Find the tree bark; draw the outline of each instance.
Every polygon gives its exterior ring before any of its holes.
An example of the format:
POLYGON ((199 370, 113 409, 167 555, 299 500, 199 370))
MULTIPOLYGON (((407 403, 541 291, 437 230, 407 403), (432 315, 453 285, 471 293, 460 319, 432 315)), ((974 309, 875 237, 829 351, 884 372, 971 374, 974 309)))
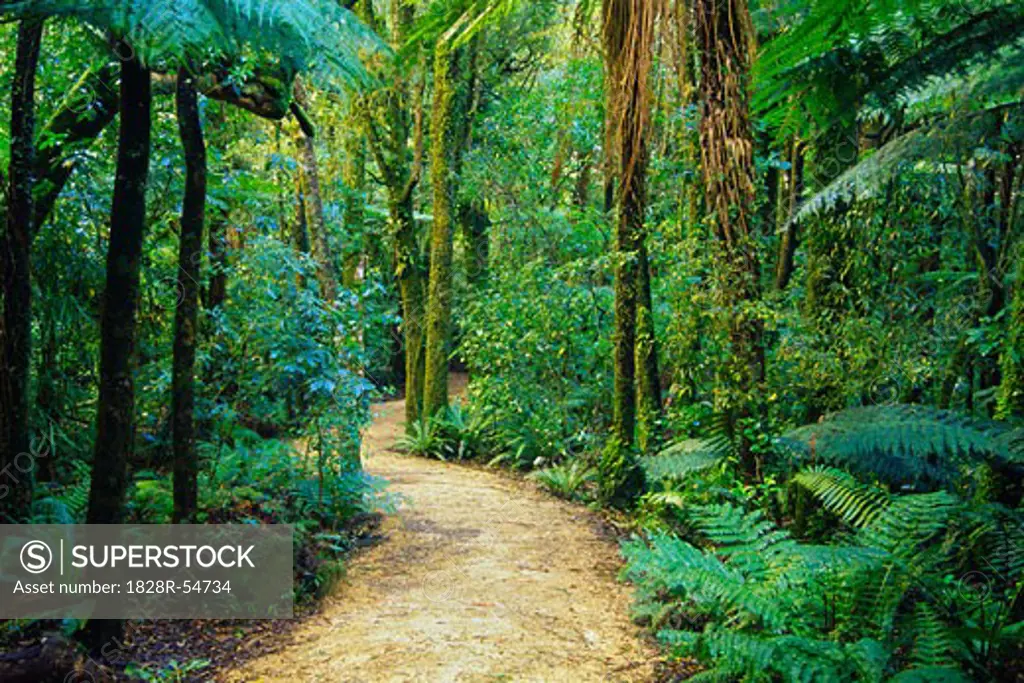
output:
MULTIPOLYGON (((731 416, 733 424, 750 416, 750 407, 757 399, 752 395, 764 378, 763 326, 743 308, 760 297, 758 254, 750 227, 750 217, 754 201, 753 135, 749 120, 748 82, 753 31, 748 6, 741 0, 696 0, 694 13, 696 38, 701 60, 700 94, 702 111, 700 133, 706 205, 714 220, 716 236, 722 250, 718 275, 731 343, 731 361, 722 365, 719 380, 720 390, 719 409, 731 416)), ((760 467, 748 439, 739 438, 740 457, 747 476, 757 476, 760 467)))
POLYGON ((405 353, 405 415, 407 432, 422 419, 426 368, 425 342, 426 280, 416 257, 417 246, 416 229, 411 195, 390 204, 390 216, 396 231, 394 242, 394 258, 401 299, 405 353))
POLYGON ((491 223, 483 202, 477 199, 465 203, 461 208, 460 215, 460 221, 466 247, 465 258, 465 269, 468 286, 475 291, 486 283, 488 273, 490 252, 488 231, 491 223))
MULTIPOLYGON (((151 74, 135 59, 122 61, 119 141, 109 243, 106 266, 106 284, 100 334, 100 370, 97 427, 87 518, 89 524, 117 524, 123 521, 124 499, 128 482, 128 463, 133 450, 135 395, 133 377, 141 259, 146 217, 146 193, 151 139, 151 74)), ((117 620, 93 620, 88 623, 87 638, 94 649, 122 636, 122 622, 117 620)))
POLYGON ((320 186, 318 167, 313 139, 302 133, 299 141, 301 169, 305 194, 306 213, 311 253, 316 264, 317 280, 319 284, 321 297, 329 304, 336 302, 338 284, 326 231, 326 223, 320 186))
POLYGON ((661 417, 662 403, 656 332, 654 324, 650 264, 645 240, 641 240, 639 252, 638 274, 640 279, 638 288, 639 294, 637 321, 636 365, 638 373, 637 380, 637 410, 638 420, 637 437, 639 449, 643 452, 648 452, 657 446, 660 439, 659 426, 661 417))
POLYGON ((342 173, 345 192, 344 226, 345 226, 346 246, 343 261, 342 283, 347 289, 354 290, 359 284, 359 267, 364 255, 365 191, 365 175, 366 155, 365 142, 357 127, 356 122, 350 120, 349 125, 355 130, 347 135, 344 146, 345 154, 342 173))
POLYGON ((190 522, 196 514, 198 491, 198 462, 195 446, 194 413, 196 334, 199 300, 199 287, 207 185, 206 152, 195 85, 187 71, 183 69, 179 72, 176 97, 179 128, 186 163, 185 192, 182 211, 178 265, 178 291, 180 299, 175 316, 174 328, 171 418, 172 422, 174 523, 190 522))
MULTIPOLYGON (((400 293, 402 318, 401 322, 403 379, 405 390, 405 428, 408 433, 421 418, 425 380, 424 322, 426 306, 427 269, 420 254, 418 228, 414 213, 414 193, 421 176, 423 137, 422 86, 410 94, 409 78, 405 72, 399 71, 393 77, 391 87, 387 93, 382 123, 371 116, 372 107, 364 110, 368 147, 383 179, 388 199, 390 236, 392 244, 392 265, 400 293)), ((397 49, 404 45, 414 22, 414 6, 404 0, 392 0, 390 7, 391 43, 397 49)))
POLYGON ((610 185, 617 175, 618 187, 615 239, 614 383, 612 437, 602 456, 600 467, 602 495, 608 502, 628 505, 643 489, 643 476, 636 462, 634 451, 637 402, 637 322, 642 286, 640 270, 643 253, 650 104, 648 79, 651 65, 653 38, 657 8, 643 0, 605 0, 603 7, 604 37, 609 93, 606 139, 611 142, 611 158, 616 160, 615 174, 609 169, 606 180, 610 185))
POLYGON ((996 417, 1005 420, 1024 417, 1024 254, 1017 261, 1017 271, 1009 317, 1007 341, 1001 353, 1001 364, 1002 376, 998 395, 996 417))
POLYGON ((4 429, 0 437, 0 520, 18 520, 26 517, 31 503, 33 458, 19 463, 19 455, 30 453, 29 412, 28 396, 31 355, 31 234, 33 208, 35 140, 35 84, 42 39, 43 21, 27 19, 18 25, 14 79, 11 96, 11 152, 6 229, 2 246, 3 285, 2 356, 0 361, 0 421, 4 429))
POLYGON ((227 232, 228 212, 224 211, 218 211, 211 221, 207 238, 211 261, 209 281, 205 305, 211 311, 225 306, 227 295, 228 256, 227 247, 227 232))
POLYGON ((803 151, 800 141, 794 139, 791 145, 791 157, 787 189, 789 194, 785 200, 780 200, 780 206, 786 207, 778 212, 777 222, 781 233, 776 271, 775 286, 778 291, 784 291, 788 286, 792 278, 796 250, 799 244, 798 226, 792 219, 796 211, 800 197, 803 191, 803 151))
POLYGON ((429 286, 426 322, 426 338, 423 415, 430 418, 448 406, 448 349, 451 313, 452 265, 455 181, 454 168, 457 140, 457 86, 460 68, 458 52, 451 49, 447 38, 442 38, 436 48, 434 74, 434 99, 432 115, 432 130, 431 170, 433 189, 433 221, 431 236, 429 286))

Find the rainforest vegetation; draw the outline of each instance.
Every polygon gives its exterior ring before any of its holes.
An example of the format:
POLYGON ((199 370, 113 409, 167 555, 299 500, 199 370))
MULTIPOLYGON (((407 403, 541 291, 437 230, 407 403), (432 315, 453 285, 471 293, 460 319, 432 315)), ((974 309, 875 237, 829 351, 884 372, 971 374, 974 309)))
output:
MULTIPOLYGON (((1024 3, 1007 0, 0 0, 1 121, 0 523, 287 523, 295 525, 294 595, 311 609, 336 586, 350 552, 397 502, 360 461, 361 436, 379 400, 404 397, 404 435, 395 446, 409 455, 501 469, 615 520, 621 535, 622 577, 635 593, 632 617, 658 644, 665 681, 1015 681, 1024 671, 1024 3), (452 373, 469 373, 465 394, 448 391, 452 373)), ((68 663, 132 632, 130 621, 3 621, 0 642, 5 652, 35 650, 26 680, 65 680, 68 663)), ((201 659, 148 659, 129 656, 97 665, 88 680, 217 680, 217 667, 201 659)))

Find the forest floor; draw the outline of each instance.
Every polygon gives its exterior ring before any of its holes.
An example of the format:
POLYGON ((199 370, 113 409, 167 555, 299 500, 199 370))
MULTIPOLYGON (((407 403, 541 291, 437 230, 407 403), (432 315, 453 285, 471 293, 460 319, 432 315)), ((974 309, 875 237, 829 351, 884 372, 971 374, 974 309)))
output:
POLYGON ((602 531, 600 518, 585 509, 552 499, 528 483, 500 473, 401 455, 391 450, 402 433, 404 401, 394 401, 375 406, 375 420, 364 436, 363 459, 367 471, 390 481, 389 490, 400 498, 399 509, 382 523, 383 542, 351 558, 345 579, 317 613, 287 636, 291 641, 277 651, 257 657, 225 677, 232 682, 287 681, 293 683, 407 681, 453 682, 486 681, 650 681, 657 655, 629 618, 630 589, 615 580, 620 563, 615 541, 602 531))

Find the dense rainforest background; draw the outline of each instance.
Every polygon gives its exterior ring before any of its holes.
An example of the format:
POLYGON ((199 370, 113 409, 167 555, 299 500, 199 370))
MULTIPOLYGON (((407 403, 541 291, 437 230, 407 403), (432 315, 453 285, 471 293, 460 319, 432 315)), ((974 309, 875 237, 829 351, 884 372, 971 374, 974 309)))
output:
MULTIPOLYGON (((295 594, 309 601, 328 594, 369 518, 394 506, 383 481, 361 469, 360 437, 377 399, 405 396, 405 452, 521 471, 560 497, 608 510, 627 531, 623 577, 636 586, 635 616, 696 681, 1024 681, 1024 275, 1021 186, 1024 175, 1024 4, 1010 0, 128 0, 6 0, 0 3, 3 189, 0 517, 4 523, 290 523, 296 525, 295 594), (465 397, 448 396, 452 371, 470 375, 465 397)), ((54 631, 88 652, 125 635, 121 621, 3 622, 0 639, 11 652, 54 631)), ((119 680, 207 680, 216 675, 196 662, 157 666, 114 664, 119 680)))

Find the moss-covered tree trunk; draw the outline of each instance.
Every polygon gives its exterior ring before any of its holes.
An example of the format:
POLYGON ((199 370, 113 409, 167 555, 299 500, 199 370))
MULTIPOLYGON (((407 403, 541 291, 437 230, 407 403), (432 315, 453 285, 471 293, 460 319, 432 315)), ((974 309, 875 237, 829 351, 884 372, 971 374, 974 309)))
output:
MULTIPOLYGON (((722 364, 719 376, 718 408, 731 416, 734 425, 750 415, 752 405, 757 403, 755 392, 765 377, 761 327, 750 307, 759 297, 759 261, 750 223, 754 201, 753 137, 749 117, 748 83, 753 32, 748 6, 743 0, 696 0, 694 12, 696 39, 701 61, 700 96, 701 111, 700 134, 706 204, 721 251, 717 273, 730 341, 730 360, 722 364)), ((742 462, 748 476, 756 476, 759 464, 747 439, 739 438, 739 449, 742 462)))
POLYGON ((607 64, 609 131, 606 138, 614 143, 612 156, 617 162, 618 191, 615 204, 617 209, 615 232, 614 392, 612 434, 600 463, 601 489, 605 499, 616 504, 627 504, 641 492, 644 480, 634 455, 637 401, 637 321, 643 285, 640 269, 643 252, 650 107, 649 78, 657 4, 641 0, 605 0, 603 7, 603 32, 607 64))
POLYGON ((639 251, 638 276, 639 276, 637 316, 636 366, 637 370, 637 444, 642 453, 657 447, 660 439, 660 427, 662 400, 656 333, 654 324, 650 261, 645 240, 641 240, 639 251))
POLYGON ((794 270, 795 256, 799 241, 798 226, 790 220, 795 213, 803 190, 803 178, 804 156, 802 143, 795 138, 790 145, 790 166, 788 175, 780 174, 780 186, 778 208, 776 215, 776 223, 780 236, 780 240, 776 267, 775 286, 777 291, 783 291, 788 287, 794 270), (782 191, 782 178, 786 179, 784 196, 782 191))
POLYGON ((426 368, 425 343, 425 318, 427 299, 427 281, 418 257, 417 230, 411 197, 402 197, 390 205, 389 212, 395 229, 394 258, 401 299, 404 346, 405 350, 405 407, 406 429, 410 431, 423 415, 424 384, 426 368))
MULTIPOLYGON (((425 322, 427 283, 427 270, 421 254, 419 232, 414 213, 414 196, 421 177, 423 134, 422 87, 410 93, 412 76, 407 70, 400 70, 392 75, 391 86, 387 91, 382 120, 378 120, 369 106, 364 110, 368 149, 383 179, 389 208, 389 225, 392 248, 392 265, 399 290, 402 317, 401 330, 403 377, 405 392, 406 431, 410 431, 421 418, 424 393, 425 363, 425 322)), ((396 49, 404 45, 414 22, 414 6, 404 0, 392 0, 390 7, 391 43, 396 49)))
MULTIPOLYGON (((346 242, 342 262, 342 285, 348 289, 353 290, 358 286, 360 265, 364 256, 364 242, 366 157, 365 141, 357 129, 348 134, 344 142, 345 157, 342 168, 342 177, 345 193, 345 207, 343 217, 345 229, 346 242)), ((356 123, 352 120, 351 125, 355 127, 356 123)))
POLYGON ((1001 419, 1024 418, 1024 255, 1018 257, 1017 270, 1009 319, 1007 337, 1001 356, 1002 381, 999 390, 996 416, 1001 419))
POLYGON ((185 192, 182 209, 178 264, 178 288, 180 299, 175 314, 174 328, 171 412, 173 453, 173 521, 179 523, 192 520, 196 512, 198 492, 198 466, 194 426, 195 364, 201 264, 207 181, 206 150, 200 116, 197 91, 189 73, 183 68, 179 72, 176 96, 178 123, 186 163, 185 192))
MULTIPOLYGON (((151 74, 137 60, 122 61, 119 143, 106 268, 106 284, 100 327, 100 367, 96 438, 86 522, 92 524, 116 524, 122 522, 128 479, 128 462, 133 451, 135 398, 133 377, 141 260, 146 217, 146 191, 150 153, 151 127, 151 74)), ((122 623, 115 620, 93 620, 88 623, 87 639, 95 649, 122 635, 122 623)))
POLYGON ((431 122, 432 139, 431 154, 431 171, 433 191, 433 222, 431 230, 428 299, 426 317, 426 336, 423 415, 429 417, 445 409, 448 404, 448 365, 452 286, 452 269, 455 190, 455 158, 457 143, 457 85, 460 74, 460 61, 458 51, 452 49, 449 38, 445 35, 436 46, 434 64, 434 98, 431 122))
POLYGON ((300 156, 300 165, 305 204, 305 209, 311 254, 316 265, 316 271, 321 297, 329 304, 333 304, 337 298, 338 281, 329 244, 319 177, 319 171, 314 141, 312 137, 301 131, 297 140, 300 156))
POLYGON ((477 198, 462 205, 460 212, 460 218, 461 228, 465 242, 464 267, 468 285, 475 291, 484 286, 487 280, 490 257, 489 230, 491 222, 483 201, 477 198))
POLYGON ((211 220, 207 238, 210 257, 210 274, 205 305, 208 310, 213 310, 224 306, 227 300, 228 255, 227 244, 227 233, 228 211, 217 211, 211 220))
POLYGON ((2 356, 0 360, 0 424, 4 428, 0 438, 0 521, 19 520, 26 516, 32 495, 32 462, 30 456, 18 457, 30 453, 29 412, 29 378, 31 358, 31 229, 33 217, 33 175, 35 148, 35 81, 42 39, 43 22, 34 20, 20 22, 17 37, 14 77, 11 95, 11 153, 5 234, 0 245, 3 283, 2 356))

